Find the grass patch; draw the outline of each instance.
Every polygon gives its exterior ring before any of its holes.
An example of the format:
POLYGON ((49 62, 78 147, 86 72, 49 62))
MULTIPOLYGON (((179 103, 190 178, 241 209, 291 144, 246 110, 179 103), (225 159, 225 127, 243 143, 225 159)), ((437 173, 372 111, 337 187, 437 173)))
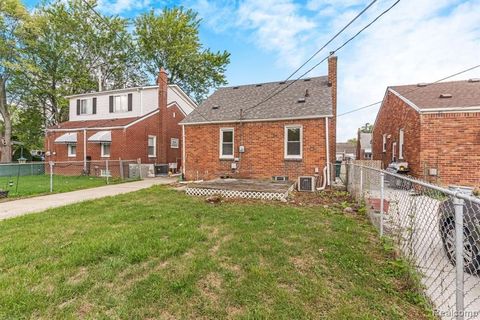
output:
POLYGON ((119 318, 123 319, 230 318, 246 319, 259 318, 291 319, 427 319, 431 317, 415 285, 404 282, 409 267, 395 259, 365 218, 360 215, 344 215, 341 207, 301 207, 281 204, 228 202, 212 205, 165 187, 154 187, 143 191, 63 207, 0 222, 0 318, 119 318))
MULTIPOLYGON (((9 190, 8 198, 18 198, 44 194, 50 193, 50 175, 33 175, 31 176, 24 176, 16 177, 0 177, 0 189, 9 190), (9 186, 10 182, 14 185, 9 186)), ((81 189, 91 188, 106 185, 106 178, 87 176, 73 176, 53 175, 53 193, 59 193, 73 191, 81 189)), ((109 183, 112 184, 121 182, 121 179, 110 179, 109 183)))

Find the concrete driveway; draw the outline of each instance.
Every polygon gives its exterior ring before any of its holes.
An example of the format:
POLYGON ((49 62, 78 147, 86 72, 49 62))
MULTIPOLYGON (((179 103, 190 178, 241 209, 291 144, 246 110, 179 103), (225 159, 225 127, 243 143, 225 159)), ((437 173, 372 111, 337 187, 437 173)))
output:
POLYGON ((148 178, 144 180, 111 185, 74 191, 70 192, 47 195, 10 201, 0 203, 0 220, 14 217, 36 212, 40 212, 52 208, 64 206, 70 204, 111 196, 132 192, 150 187, 156 185, 170 184, 176 181, 176 178, 160 177, 148 178))
MULTIPOLYGON (((425 291, 430 300, 434 303, 438 316, 443 319, 455 319, 455 268, 450 262, 445 252, 439 229, 439 218, 438 209, 441 202, 437 199, 421 194, 416 194, 409 191, 386 187, 385 196, 389 203, 389 209, 384 221, 385 233, 393 238, 404 255, 415 264, 417 269, 422 275, 421 281, 425 287, 425 291)), ((465 319, 480 319, 480 277, 464 273, 464 291, 465 319)), ((380 199, 380 191, 370 189, 367 194, 367 198, 380 199)), ((379 223, 378 214, 373 217, 375 226, 379 223)))

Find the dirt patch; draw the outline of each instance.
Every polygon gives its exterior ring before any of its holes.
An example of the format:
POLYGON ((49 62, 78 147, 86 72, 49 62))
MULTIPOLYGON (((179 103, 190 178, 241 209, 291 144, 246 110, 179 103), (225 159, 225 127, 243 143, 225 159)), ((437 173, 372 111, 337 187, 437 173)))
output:
POLYGON ((244 314, 244 309, 238 306, 228 306, 226 309, 227 315, 227 319, 233 319, 238 317, 244 314))
POLYGON ((82 304, 77 311, 78 318, 82 318, 80 319, 86 318, 86 317, 92 310, 93 309, 93 305, 87 302, 82 304))
POLYGON ((88 273, 86 268, 85 267, 81 267, 77 273, 73 276, 68 279, 67 282, 68 284, 75 285, 81 283, 87 277, 88 273))
POLYGON ((211 272, 204 278, 199 281, 198 287, 202 295, 208 299, 212 304, 216 304, 218 302, 223 281, 222 277, 217 273, 211 272))
POLYGON ((289 259, 291 264, 293 264, 296 269, 302 274, 309 273, 315 265, 315 259, 311 256, 294 256, 296 257, 292 257, 289 259))

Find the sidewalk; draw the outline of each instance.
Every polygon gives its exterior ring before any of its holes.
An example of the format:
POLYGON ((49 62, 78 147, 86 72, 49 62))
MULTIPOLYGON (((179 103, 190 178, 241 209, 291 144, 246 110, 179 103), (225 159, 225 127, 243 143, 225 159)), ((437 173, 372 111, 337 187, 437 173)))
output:
POLYGON ((168 184, 177 180, 175 178, 157 177, 134 182, 130 182, 80 190, 70 192, 47 195, 10 201, 0 203, 0 220, 36 212, 40 212, 48 209, 67 205, 84 201, 122 194, 148 188, 154 185, 168 184))

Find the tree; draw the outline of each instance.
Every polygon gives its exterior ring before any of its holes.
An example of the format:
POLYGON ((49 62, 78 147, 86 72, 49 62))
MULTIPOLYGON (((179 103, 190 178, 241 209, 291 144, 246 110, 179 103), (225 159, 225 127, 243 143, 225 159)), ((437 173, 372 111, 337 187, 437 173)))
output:
POLYGON ((369 123, 367 123, 362 127, 360 128, 360 132, 365 133, 372 133, 373 131, 373 125, 369 123))
POLYGON ((357 139, 356 138, 352 138, 350 139, 349 140, 348 138, 347 143, 354 144, 356 145, 357 143, 357 139))
POLYGON ((7 86, 15 70, 19 69, 19 57, 23 40, 19 31, 28 17, 28 13, 18 0, 0 0, 0 113, 3 122, 0 143, 0 154, 1 152, 0 162, 10 162, 12 157, 12 149, 11 142, 12 134, 11 105, 8 100, 7 86))
POLYGON ((36 109, 41 112, 45 126, 53 125, 68 119, 68 101, 64 96, 97 90, 122 88, 131 85, 136 85, 145 81, 137 56, 132 50, 132 36, 128 33, 126 20, 116 17, 110 18, 97 16, 88 6, 95 6, 95 1, 88 5, 80 0, 69 0, 67 1, 57 1, 51 4, 44 4, 37 9, 32 17, 32 22, 30 26, 35 32, 28 33, 23 57, 23 64, 27 67, 17 74, 12 84, 13 90, 18 93, 22 104, 36 109))
POLYGON ((205 98, 211 88, 226 84, 225 74, 226 66, 230 60, 230 54, 226 51, 214 53, 208 49, 204 49, 199 39, 199 28, 201 21, 193 10, 185 10, 181 8, 175 7, 165 9, 157 16, 153 10, 139 16, 135 21, 135 33, 140 55, 146 69, 152 77, 157 77, 159 69, 164 68, 169 74, 169 82, 177 84, 199 102, 205 98))

